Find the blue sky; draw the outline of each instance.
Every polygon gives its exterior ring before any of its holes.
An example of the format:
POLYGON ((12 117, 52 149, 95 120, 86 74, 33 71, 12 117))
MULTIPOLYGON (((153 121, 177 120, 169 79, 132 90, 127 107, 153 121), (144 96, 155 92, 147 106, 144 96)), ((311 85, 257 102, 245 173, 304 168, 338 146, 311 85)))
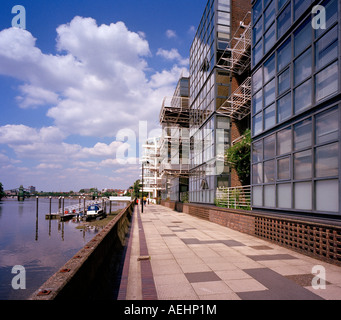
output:
POLYGON ((90 187, 107 188, 128 188, 139 176, 139 143, 147 136, 152 136, 159 131, 158 117, 163 97, 172 95, 180 75, 188 73, 189 50, 202 14, 206 1, 192 0, 61 0, 57 1, 35 0, 18 2, 5 0, 0 2, 0 111, 0 180, 6 189, 17 188, 21 183, 25 186, 34 185, 38 190, 51 191, 67 191, 90 187), (20 3, 26 10, 26 29, 12 28, 12 19, 17 15, 12 13, 12 8, 20 3))

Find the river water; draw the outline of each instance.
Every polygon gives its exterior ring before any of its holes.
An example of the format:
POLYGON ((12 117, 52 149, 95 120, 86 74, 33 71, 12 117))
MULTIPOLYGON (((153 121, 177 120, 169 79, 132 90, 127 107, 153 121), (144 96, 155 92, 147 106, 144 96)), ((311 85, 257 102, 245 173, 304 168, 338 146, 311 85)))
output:
MULTIPOLYGON (((99 230, 93 229, 76 229, 80 222, 71 221, 65 222, 60 222, 59 219, 55 220, 46 220, 45 215, 49 213, 49 199, 45 198, 39 198, 38 205, 38 212, 35 198, 31 198, 21 202, 14 200, 4 200, 0 201, 0 300, 22 300, 26 299, 35 291, 51 276, 56 272, 83 247, 89 241, 94 237, 99 230), (24 272, 19 273, 14 267, 22 265, 24 272), (21 288, 12 284, 12 282, 26 288, 21 288)), ((125 203, 112 202, 112 211, 125 207, 125 203)), ((52 212, 58 212, 58 199, 52 199, 52 212)), ((65 209, 68 205, 77 204, 79 200, 65 199, 65 209)))

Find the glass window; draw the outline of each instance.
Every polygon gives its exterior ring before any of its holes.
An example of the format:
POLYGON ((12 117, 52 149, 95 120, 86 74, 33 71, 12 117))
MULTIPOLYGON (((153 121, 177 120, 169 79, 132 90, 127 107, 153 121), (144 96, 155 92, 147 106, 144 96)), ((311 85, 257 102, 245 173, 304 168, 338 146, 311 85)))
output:
POLYGON ((289 127, 287 128, 282 130, 277 133, 277 155, 281 155, 286 153, 291 152, 292 148, 291 147, 291 128, 289 127))
POLYGON ((316 181, 316 210, 322 211, 333 212, 338 212, 339 210, 339 181, 337 180, 323 180, 321 181, 316 181))
POLYGON ((266 10, 265 9, 264 16, 264 28, 265 30, 271 25, 274 20, 275 16, 275 0, 273 0, 266 10))
POLYGON ((316 177, 322 177, 337 176, 338 174, 338 154, 339 152, 338 143, 334 143, 321 147, 316 148, 315 169, 316 177))
POLYGON ((312 208, 312 187, 311 182, 302 182, 298 183, 295 183, 294 188, 294 205, 295 209, 307 210, 311 210, 312 208))
POLYGON ((338 138, 339 125, 339 120, 338 109, 332 109, 331 111, 329 110, 325 112, 321 113, 316 116, 316 143, 318 144, 325 143, 330 141, 335 140, 338 138))
POLYGON ((307 151, 300 152, 295 154, 294 157, 294 179, 304 179, 311 178, 312 176, 312 154, 311 150, 307 150, 307 151))
POLYGON ((264 83, 267 83, 270 79, 274 77, 275 73, 275 55, 272 55, 264 64, 264 83))
POLYGON ((311 0, 294 0, 294 20, 295 20, 303 14, 303 13, 309 6, 311 2, 311 0))
POLYGON ((253 28, 253 44, 256 44, 261 37, 262 35, 263 30, 262 25, 262 19, 260 19, 255 25, 253 28))
POLYGON ((264 205, 267 207, 275 207, 275 185, 266 185, 268 186, 264 186, 264 205))
POLYGON ((318 69, 324 66, 336 58, 337 58, 338 49, 337 36, 337 26, 333 28, 323 36, 320 40, 316 42, 315 47, 315 60, 316 68, 318 69))
POLYGON ((282 12, 279 16, 277 20, 277 39, 279 39, 289 28, 291 24, 291 4, 289 3, 288 5, 282 12))
POLYGON ((252 183, 255 184, 261 184, 263 181, 263 169, 261 161, 260 163, 256 164, 252 166, 252 183))
POLYGON ((272 135, 265 138, 264 141, 264 158, 265 160, 270 159, 275 157, 275 136, 273 133, 272 135))
POLYGON ((279 208, 291 208, 292 206, 292 195, 291 184, 281 184, 277 185, 277 203, 279 208))
POLYGON ((275 25, 274 23, 265 34, 264 37, 264 53, 268 52, 270 48, 274 45, 275 41, 275 25))
MULTIPOLYGON (((325 8, 326 12, 326 29, 328 29, 336 20, 337 22, 338 10, 338 0, 327 0, 322 3, 322 6, 325 8)), ((319 28, 315 30, 316 37, 317 37, 323 33, 324 31, 325 33, 325 29, 323 29, 319 28)))
POLYGON ((280 10, 287 1, 288 0, 278 0, 278 11, 280 11, 280 10))
POLYGON ((260 68, 253 74, 252 79, 253 92, 255 92, 259 90, 262 86, 263 85, 262 76, 262 68, 260 68))
POLYGON ((277 54, 277 70, 279 71, 283 68, 290 62, 291 58, 291 42, 290 38, 278 49, 277 54))
POLYGON ((312 88, 311 79, 309 79, 294 90, 294 110, 295 114, 311 106, 312 102, 312 88))
POLYGON ((261 14, 262 10, 262 0, 257 0, 255 4, 252 9, 252 12, 253 22, 257 21, 257 20, 261 14))
POLYGON ((278 122, 281 122, 287 119, 291 116, 292 112, 291 101, 291 93, 289 93, 277 101, 278 122))
POLYGON ((297 150, 308 147, 310 147, 312 143, 312 123, 311 119, 307 119, 294 125, 294 149, 297 150))
POLYGON ((260 141, 253 143, 253 148, 252 159, 253 163, 262 161, 263 159, 263 143, 261 139, 260 141))
POLYGON ((272 105, 265 109, 264 112, 264 128, 265 130, 275 125, 276 123, 275 105, 276 104, 272 104, 272 105))
POLYGON ((252 200, 253 206, 263 206, 263 203, 262 188, 263 190, 262 186, 258 186, 256 187, 252 187, 252 200))
POLYGON ((300 53, 311 43, 312 39, 312 31, 311 22, 309 18, 294 34, 294 56, 296 56, 300 53))
POLYGON ((311 74, 312 65, 311 61, 311 49, 309 49, 294 62, 294 81, 295 85, 296 85, 306 78, 310 76, 311 74))
POLYGON ((253 52, 253 66, 255 66, 260 60, 261 59, 263 54, 262 49, 262 41, 258 41, 260 42, 254 47, 253 52))
POLYGON ((253 117, 253 135, 255 135, 261 133, 263 131, 262 124, 262 113, 261 113, 257 114, 257 115, 253 117))
POLYGON ((315 84, 316 86, 316 99, 317 101, 322 99, 337 92, 338 90, 338 82, 339 74, 338 63, 336 62, 319 72, 316 76, 315 84))
POLYGON ((263 106, 263 95, 261 89, 257 94, 253 96, 253 114, 255 114, 262 110, 263 106))
POLYGON ((284 71, 284 72, 279 75, 278 80, 278 92, 279 96, 281 94, 290 88, 290 68, 289 68, 284 71))
POLYGON ((264 105, 266 106, 274 102, 275 98, 275 79, 274 79, 264 87, 264 105))
POLYGON ((285 157, 287 158, 280 159, 278 160, 277 171, 277 178, 280 180, 286 180, 290 179, 290 157, 285 157))

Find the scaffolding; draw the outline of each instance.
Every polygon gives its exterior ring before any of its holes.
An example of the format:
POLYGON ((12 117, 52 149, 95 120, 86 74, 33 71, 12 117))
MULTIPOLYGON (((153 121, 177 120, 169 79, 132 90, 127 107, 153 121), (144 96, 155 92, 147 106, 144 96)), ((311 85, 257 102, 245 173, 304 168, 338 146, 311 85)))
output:
POLYGON ((227 71, 241 75, 249 68, 251 60, 251 26, 250 17, 252 13, 248 12, 240 23, 240 24, 230 42, 218 61, 217 66, 227 71))
POLYGON ((250 114, 251 108, 251 77, 247 77, 245 81, 239 86, 219 108, 218 113, 226 115, 237 120, 241 120, 250 114))
POLYGON ((159 118, 161 124, 167 123, 170 124, 174 124, 186 127, 190 126, 189 125, 190 111, 189 102, 189 98, 180 96, 173 96, 171 97, 165 97, 163 100, 159 118))

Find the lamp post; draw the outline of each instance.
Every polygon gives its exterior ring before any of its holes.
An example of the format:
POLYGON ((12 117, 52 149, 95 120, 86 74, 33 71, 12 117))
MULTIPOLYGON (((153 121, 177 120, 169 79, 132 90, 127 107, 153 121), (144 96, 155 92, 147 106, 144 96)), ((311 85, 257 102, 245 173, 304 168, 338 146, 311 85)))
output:
MULTIPOLYGON (((143 195, 144 189, 143 191, 144 186, 144 162, 142 161, 142 188, 141 203, 141 212, 143 213, 144 204, 143 201, 143 195)), ((145 163, 148 164, 150 163, 147 160, 145 163)))

